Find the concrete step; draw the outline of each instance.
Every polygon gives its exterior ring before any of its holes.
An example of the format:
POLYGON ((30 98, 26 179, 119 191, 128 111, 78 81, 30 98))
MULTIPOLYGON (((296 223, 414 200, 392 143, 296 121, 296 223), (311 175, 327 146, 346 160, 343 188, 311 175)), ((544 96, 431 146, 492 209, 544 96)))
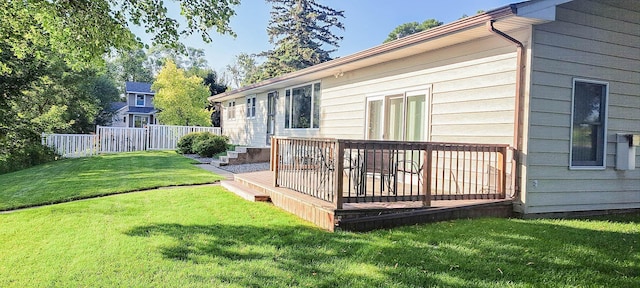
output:
POLYGON ((234 193, 247 200, 254 202, 266 202, 270 201, 270 197, 267 195, 256 191, 240 183, 233 181, 226 180, 220 182, 221 186, 234 193))
MULTIPOLYGON (((228 160, 226 161, 222 159, 217 159, 219 160, 213 159, 210 164, 216 167, 225 166, 229 165, 228 164, 228 160)), ((220 158, 222 158, 221 156, 220 158)))
POLYGON ((246 153, 247 151, 247 147, 242 147, 239 146, 235 147, 235 152, 242 153, 246 153))

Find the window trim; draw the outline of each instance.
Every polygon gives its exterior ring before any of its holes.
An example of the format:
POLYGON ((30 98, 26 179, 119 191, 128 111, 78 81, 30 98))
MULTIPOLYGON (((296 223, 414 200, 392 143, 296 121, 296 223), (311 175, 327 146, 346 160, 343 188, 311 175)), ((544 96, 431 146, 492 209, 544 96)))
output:
POLYGON ((246 96, 247 101, 246 102, 246 112, 245 114, 247 119, 255 119, 256 117, 256 103, 257 97, 256 95, 246 96))
MULTIPOLYGON (((314 85, 319 84, 320 86, 320 95, 322 95, 322 86, 321 81, 315 81, 285 88, 284 90, 285 98, 285 109, 284 113, 286 118, 288 115, 288 124, 285 118, 284 129, 287 130, 305 130, 316 131, 320 130, 320 123, 317 123, 319 127, 315 128, 313 127, 315 123, 314 123, 313 119, 315 107, 315 94, 314 85), (308 128, 295 128, 287 127, 287 124, 292 125, 293 115, 292 111, 290 111, 293 107, 293 94, 292 90, 298 88, 305 86, 311 86, 311 96, 310 127, 308 128), (290 91, 289 103, 289 111, 287 111, 286 95, 287 91, 290 91)), ((317 122, 321 122, 319 118, 317 122)), ((316 107, 319 109, 321 107, 316 107)))
MULTIPOLYGON (((383 122, 383 130, 388 129, 384 125, 387 125, 389 115, 386 113, 389 100, 392 98, 403 98, 403 128, 401 132, 403 141, 406 141, 407 106, 407 100, 409 97, 423 95, 425 96, 425 101, 424 105, 425 113, 425 121, 424 134, 425 140, 421 141, 430 141, 431 137, 431 111, 430 107, 432 98, 431 92, 432 90, 431 85, 412 87, 408 89, 399 89, 389 90, 378 93, 372 93, 365 95, 365 107, 364 111, 365 115, 364 129, 363 133, 365 140, 378 140, 376 139, 369 139, 368 127, 369 121, 369 103, 372 101, 378 101, 382 100, 383 105, 382 108, 385 114, 381 120, 383 122)), ((388 135, 384 135, 386 131, 382 131, 384 139, 388 135)))
POLYGON ((135 94, 135 103, 134 103, 136 107, 145 107, 146 105, 146 95, 144 94, 135 94), (138 102, 138 96, 142 96, 142 101, 143 99, 142 103, 143 101, 142 105, 139 105, 138 102))
POLYGON ((226 104, 228 104, 227 109, 227 120, 235 120, 236 101, 235 100, 231 100, 226 104))
POLYGON ((607 139, 609 102, 609 82, 590 79, 578 78, 574 78, 572 81, 571 106, 569 144, 569 170, 605 170, 607 166, 607 139), (576 82, 605 85, 604 102, 604 110, 601 116, 603 119, 603 137, 602 142, 603 142, 601 150, 602 152, 602 165, 573 165, 573 138, 574 124, 575 102, 576 82))

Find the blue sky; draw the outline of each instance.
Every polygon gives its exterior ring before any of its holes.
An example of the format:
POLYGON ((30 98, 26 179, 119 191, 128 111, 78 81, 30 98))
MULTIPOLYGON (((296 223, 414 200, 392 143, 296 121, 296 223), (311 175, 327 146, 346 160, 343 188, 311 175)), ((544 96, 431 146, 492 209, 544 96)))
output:
MULTIPOLYGON (((517 0, 369 0, 320 0, 318 2, 338 10, 343 10, 345 17, 342 22, 346 30, 337 30, 335 33, 344 37, 337 51, 332 54, 333 58, 352 54, 375 46, 382 43, 393 29, 401 24, 414 21, 421 22, 427 19, 434 18, 446 24, 455 21, 463 15, 474 15, 479 10, 489 10, 518 2, 517 0)), ((270 5, 261 0, 241 0, 242 4, 236 7, 236 14, 231 21, 231 26, 237 37, 219 35, 214 31, 210 32, 213 37, 213 43, 204 43, 199 36, 192 36, 181 40, 185 45, 205 50, 205 55, 210 67, 218 71, 223 71, 236 55, 243 52, 251 54, 258 53, 272 48, 267 36, 266 31, 270 15, 270 5)), ((140 34, 144 29, 131 29, 144 41, 148 41, 149 37, 140 34)), ((179 10, 176 5, 176 9, 168 9, 176 14, 172 17, 179 18, 178 14, 179 10)))

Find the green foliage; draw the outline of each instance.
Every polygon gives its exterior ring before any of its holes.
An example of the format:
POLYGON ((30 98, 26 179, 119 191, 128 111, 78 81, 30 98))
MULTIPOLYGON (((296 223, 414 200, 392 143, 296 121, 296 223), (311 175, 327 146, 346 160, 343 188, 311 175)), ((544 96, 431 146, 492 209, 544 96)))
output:
POLYGON ((8 173, 24 169, 41 164, 53 161, 59 158, 53 150, 34 141, 26 141, 22 139, 21 143, 13 143, 13 146, 17 146, 13 153, 0 153, 0 174, 8 173))
POLYGON ((196 140, 197 139, 204 133, 202 132, 194 132, 192 133, 186 134, 186 135, 180 138, 177 144, 177 152, 183 154, 194 154, 193 145, 196 140))
POLYGON ((439 26, 443 24, 443 22, 438 21, 435 19, 428 19, 421 23, 415 22, 411 22, 402 24, 397 27, 391 32, 389 34, 387 38, 384 42, 385 43, 405 37, 412 34, 427 30, 431 28, 439 26))
POLYGON ((232 64, 226 65, 226 70, 230 76, 232 85, 236 88, 252 84, 259 78, 260 69, 257 63, 255 55, 250 55, 246 53, 241 53, 235 56, 232 64))
POLYGON ((211 157, 216 154, 227 151, 229 138, 226 136, 218 135, 208 132, 193 132, 195 133, 190 133, 182 137, 178 142, 178 153, 187 154, 198 154, 204 157, 211 157))
POLYGON ((108 69, 114 80, 119 83, 124 83, 128 81, 149 83, 153 82, 153 76, 151 70, 145 65, 147 61, 147 53, 142 49, 138 49, 134 50, 130 50, 117 52, 114 58, 107 62, 108 69))
POLYGON ((169 60, 157 76, 157 80, 153 83, 152 88, 156 93, 154 100, 154 106, 160 111, 158 114, 158 120, 162 123, 170 125, 184 125, 211 126, 210 112, 205 109, 208 103, 207 99, 210 94, 208 88, 203 85, 203 80, 197 76, 193 76, 187 77, 182 69, 177 68, 173 61, 169 60))
POLYGON ((332 33, 334 29, 345 29, 339 19, 344 18, 344 13, 318 3, 314 0, 266 0, 272 4, 271 20, 267 29, 270 43, 275 45, 275 49, 259 54, 267 57, 266 61, 260 68, 260 73, 251 75, 248 82, 253 83, 279 76, 283 74, 295 71, 324 62, 331 60, 330 53, 336 50, 325 50, 324 45, 338 47, 338 42, 343 38, 332 33))
POLYGON ((217 154, 226 151, 227 149, 229 138, 223 135, 216 135, 209 133, 205 133, 203 136, 197 137, 193 144, 193 148, 194 152, 203 157, 212 157, 217 154))
POLYGON ((154 151, 110 154, 85 158, 63 159, 11 173, 0 175, 0 211, 21 208, 88 198, 167 186, 212 183, 223 178, 192 165, 193 160, 186 158, 171 151, 154 151))

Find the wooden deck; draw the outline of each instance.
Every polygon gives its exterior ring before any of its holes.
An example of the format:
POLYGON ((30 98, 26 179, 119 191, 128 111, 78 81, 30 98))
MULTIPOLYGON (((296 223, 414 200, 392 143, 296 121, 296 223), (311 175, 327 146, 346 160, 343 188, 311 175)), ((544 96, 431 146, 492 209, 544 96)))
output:
POLYGON ((261 171, 234 175, 235 181, 262 193, 269 195, 273 204, 308 221, 324 229, 331 231, 340 230, 361 231, 430 222, 464 218, 493 217, 508 217, 512 215, 512 201, 508 199, 439 200, 432 200, 430 207, 424 207, 422 201, 379 202, 355 203, 344 203, 342 209, 336 209, 333 203, 326 201, 285 188, 274 187, 274 174, 270 171, 261 171))

